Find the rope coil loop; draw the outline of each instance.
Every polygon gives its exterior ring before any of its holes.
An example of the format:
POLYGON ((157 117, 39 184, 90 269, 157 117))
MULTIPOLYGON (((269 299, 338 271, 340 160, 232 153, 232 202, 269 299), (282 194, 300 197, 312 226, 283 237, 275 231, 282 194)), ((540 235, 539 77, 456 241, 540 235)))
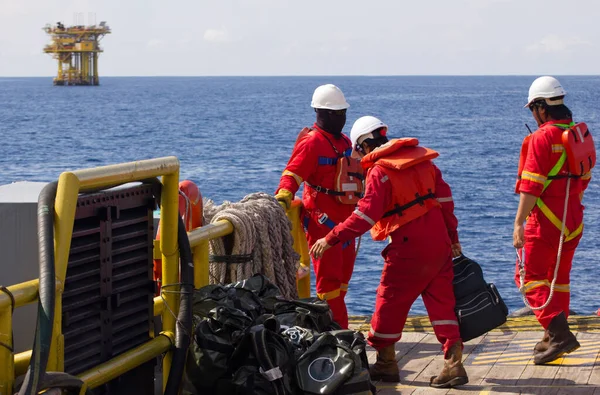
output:
POLYGON ((231 235, 209 241, 210 253, 209 279, 211 284, 223 284, 235 282, 248 278, 257 273, 263 274, 279 287, 284 297, 292 299, 297 298, 296 273, 299 266, 299 256, 293 249, 293 240, 291 234, 291 223, 275 198, 269 194, 262 192, 246 195, 239 203, 224 202, 220 205, 215 205, 212 200, 206 200, 204 206, 204 216, 207 223, 214 223, 221 220, 227 220, 232 224, 234 229, 231 235))

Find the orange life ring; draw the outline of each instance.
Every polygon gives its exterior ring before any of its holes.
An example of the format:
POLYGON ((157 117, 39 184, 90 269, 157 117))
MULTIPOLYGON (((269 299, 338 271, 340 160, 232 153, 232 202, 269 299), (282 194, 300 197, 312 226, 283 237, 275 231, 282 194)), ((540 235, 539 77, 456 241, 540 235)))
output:
MULTIPOLYGON (((200 227, 203 223, 203 204, 201 192, 196 184, 189 180, 184 180, 179 183, 179 213, 183 220, 187 231, 200 227)), ((161 286, 162 274, 162 259, 153 259, 153 268, 154 280, 157 285, 156 295, 159 295, 161 286)), ((156 235, 156 240, 160 240, 160 221, 159 223, 159 228, 156 235)))

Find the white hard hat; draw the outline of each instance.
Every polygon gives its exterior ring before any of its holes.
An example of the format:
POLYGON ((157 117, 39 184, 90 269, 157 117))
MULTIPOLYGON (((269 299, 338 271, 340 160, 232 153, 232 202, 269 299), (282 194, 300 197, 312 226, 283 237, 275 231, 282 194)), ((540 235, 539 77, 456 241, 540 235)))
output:
POLYGON ((338 110, 347 109, 349 106, 341 90, 336 86, 332 84, 328 84, 319 86, 315 90, 312 98, 311 107, 318 109, 323 109, 338 110))
MULTIPOLYGON (((524 107, 529 107, 536 99, 548 99, 566 95, 566 92, 560 83, 556 78, 549 76, 542 76, 533 81, 529 89, 528 102, 524 107)), ((563 104, 563 100, 551 100, 553 101, 546 100, 547 105, 556 105, 563 104)))
POLYGON ((387 132, 388 126, 381 121, 377 118, 373 116, 363 116, 355 121, 350 132, 350 136, 353 148, 356 150, 357 148, 365 139, 374 137, 372 132, 380 128, 385 128, 385 130, 380 134, 385 136, 387 132))

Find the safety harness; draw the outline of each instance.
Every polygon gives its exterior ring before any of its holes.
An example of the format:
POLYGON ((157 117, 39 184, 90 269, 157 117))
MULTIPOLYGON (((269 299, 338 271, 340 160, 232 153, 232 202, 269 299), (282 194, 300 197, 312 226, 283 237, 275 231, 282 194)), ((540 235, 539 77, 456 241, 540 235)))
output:
POLYGON ((527 288, 525 282, 525 257, 524 248, 522 248, 522 252, 519 256, 519 249, 516 249, 517 258, 519 265, 520 286, 519 289, 522 294, 522 298, 526 306, 533 310, 541 310, 548 306, 552 299, 555 288, 562 253, 563 243, 574 239, 582 233, 583 229, 583 221, 575 230, 571 231, 566 227, 566 220, 570 186, 570 182, 572 178, 579 178, 593 168, 595 164, 595 150, 593 147, 593 140, 585 124, 576 124, 573 121, 569 124, 553 124, 564 130, 562 137, 563 145, 563 150, 561 155, 557 162, 550 171, 544 184, 542 194, 554 179, 567 178, 564 207, 562 221, 557 217, 543 201, 540 196, 536 201, 536 205, 540 210, 548 219, 555 226, 561 231, 560 236, 559 245, 553 279, 550 286, 550 292, 547 301, 542 305, 538 307, 531 306, 527 300, 526 295, 527 288), (592 147, 591 151, 589 150, 578 151, 572 146, 576 144, 585 144, 592 147), (569 170, 566 175, 557 175, 569 158, 568 168, 569 170), (578 125, 583 125, 586 131, 582 133, 578 125), (572 153, 576 152, 583 157, 577 157, 572 153), (579 174, 572 174, 576 169, 579 170, 579 174), (568 158, 567 150, 571 152, 571 157, 568 158), (593 155, 587 153, 593 151, 593 155), (578 139, 572 135, 579 136, 578 139))
POLYGON ((338 202, 344 204, 356 204, 359 198, 363 196, 363 186, 364 176, 359 160, 351 157, 352 153, 352 147, 349 147, 340 153, 333 143, 324 134, 323 136, 331 146, 335 153, 336 157, 318 156, 318 165, 325 166, 336 166, 335 183, 334 189, 327 188, 322 186, 305 183, 311 188, 320 193, 335 196, 338 202))

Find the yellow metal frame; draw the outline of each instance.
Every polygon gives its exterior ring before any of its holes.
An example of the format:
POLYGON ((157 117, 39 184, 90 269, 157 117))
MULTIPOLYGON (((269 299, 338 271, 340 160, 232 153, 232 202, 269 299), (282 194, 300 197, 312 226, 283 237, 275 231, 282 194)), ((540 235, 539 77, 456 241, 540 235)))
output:
POLYGON ((297 279, 297 284, 298 294, 300 298, 309 298, 311 293, 310 282, 310 259, 307 242, 306 235, 303 228, 300 216, 302 205, 301 200, 295 199, 292 203, 290 209, 286 211, 286 213, 292 225, 292 236, 294 241, 293 248, 300 256, 300 265, 306 270, 306 274, 304 277, 297 279))
MULTIPOLYGON (((162 176, 160 232, 163 237, 155 243, 154 257, 162 259, 162 285, 179 283, 177 230, 178 226, 178 193, 179 161, 175 156, 62 173, 59 179, 55 211, 56 312, 62 311, 62 299, 78 194, 82 191, 91 190, 162 176)), ((89 388, 95 388, 163 353, 167 353, 163 362, 163 384, 166 385, 172 357, 169 351, 173 342, 178 308, 176 293, 168 292, 154 299, 154 316, 162 315, 163 332, 158 337, 80 375, 89 388), (170 308, 165 309, 165 302, 170 308)), ((193 230, 187 234, 193 251, 194 269, 194 287, 199 288, 209 283, 208 241, 233 233, 233 226, 229 221, 223 220, 193 230)), ((25 374, 30 362, 31 350, 14 355, 8 348, 0 346, 0 395, 9 394, 12 389, 15 376, 25 374)), ((292 224, 292 235, 294 239, 294 249, 301 255, 301 266, 310 266, 307 243, 300 219, 301 201, 297 199, 286 213, 292 224)), ((64 371, 64 351, 63 336, 61 332, 62 318, 60 314, 55 314, 51 353, 48 364, 48 371, 64 371)), ((12 302, 7 294, 0 292, 0 341, 12 347, 12 302)), ((38 297, 39 279, 8 287, 8 291, 15 297, 15 308, 36 302, 38 297)), ((310 276, 306 276, 297 282, 299 297, 310 297, 310 276)))
MULTIPOLYGON (((62 173, 59 178, 55 208, 54 245, 55 251, 56 300, 55 311, 62 312, 62 295, 64 287, 78 195, 82 191, 106 188, 126 183, 162 176, 163 186, 161 196, 161 234, 165 235, 160 242, 163 266, 162 284, 176 284, 179 280, 177 233, 179 160, 175 157, 160 158, 62 173)), ((175 331, 175 317, 163 309, 162 315, 163 335, 102 365, 103 369, 97 367, 82 375, 90 387, 102 384, 149 359, 167 352, 163 365, 163 375, 168 374, 172 357, 169 351, 175 331)), ((0 395, 11 393, 15 375, 24 373, 29 363, 31 351, 15 355, 9 348, 0 346, 0 395)), ((62 314, 54 314, 53 335, 47 369, 51 371, 64 371, 64 340, 61 332, 62 324, 62 314)), ((0 291, 0 340, 12 347, 12 313, 12 299, 5 293, 0 291)), ((8 291, 14 296, 15 308, 37 301, 39 281, 34 280, 8 287, 8 291)), ((162 297, 176 316, 178 309, 176 293, 166 293, 162 297)))

